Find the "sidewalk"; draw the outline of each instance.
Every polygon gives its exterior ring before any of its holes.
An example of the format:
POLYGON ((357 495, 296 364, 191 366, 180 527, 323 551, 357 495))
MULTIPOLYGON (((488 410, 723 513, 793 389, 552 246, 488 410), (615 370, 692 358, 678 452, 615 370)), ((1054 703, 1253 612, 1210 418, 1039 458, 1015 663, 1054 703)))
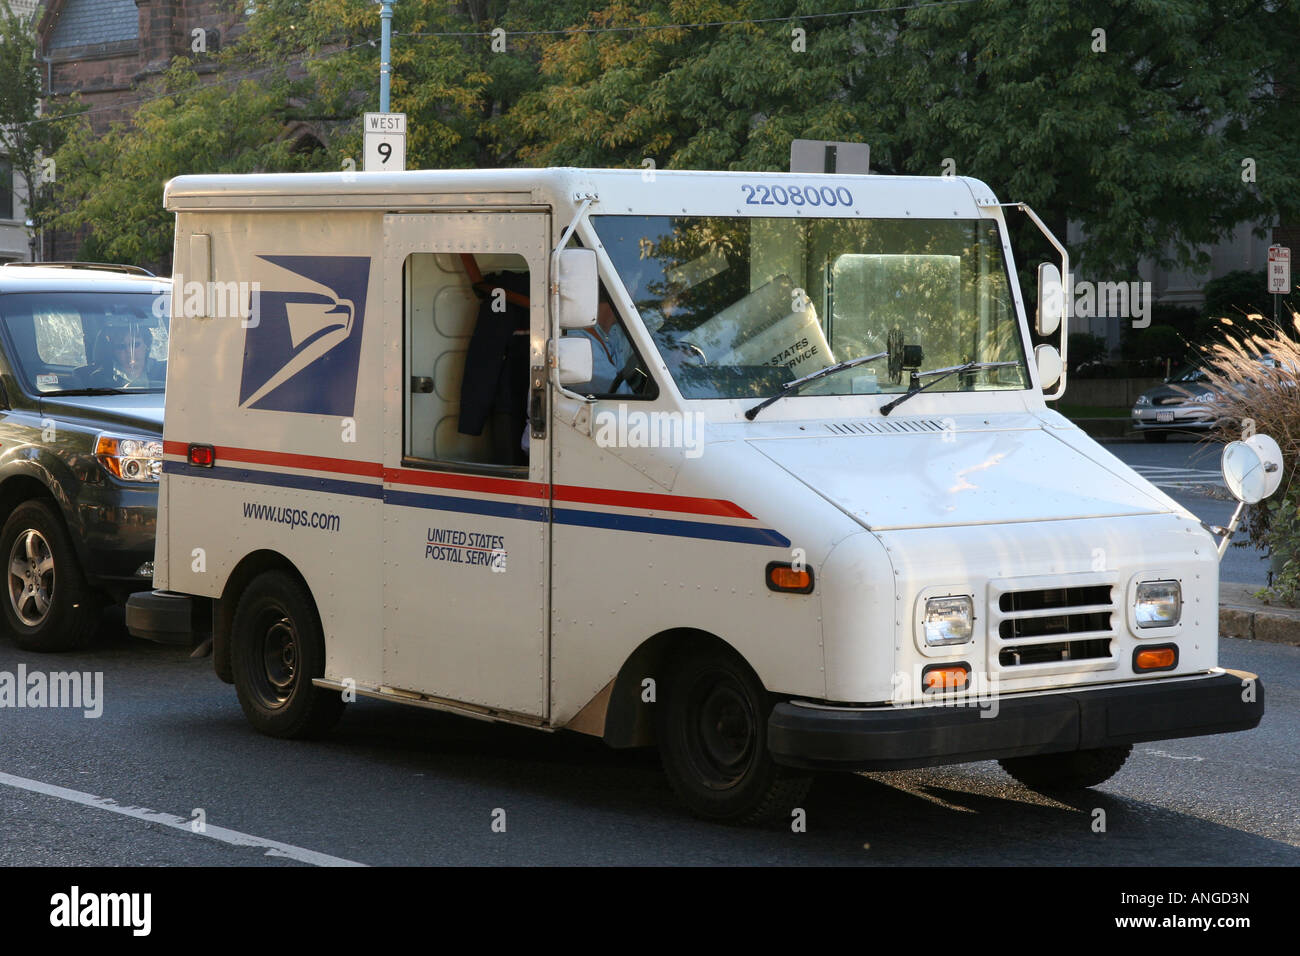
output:
POLYGON ((1253 595, 1258 586, 1223 581, 1220 586, 1220 636, 1237 637, 1295 646, 1300 646, 1300 608, 1266 605, 1253 595))

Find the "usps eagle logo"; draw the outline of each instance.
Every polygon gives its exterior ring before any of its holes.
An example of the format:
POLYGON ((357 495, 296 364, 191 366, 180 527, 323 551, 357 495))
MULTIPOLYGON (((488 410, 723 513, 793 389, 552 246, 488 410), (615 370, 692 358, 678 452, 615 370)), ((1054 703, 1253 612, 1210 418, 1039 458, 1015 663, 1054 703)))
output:
POLYGON ((253 277, 260 289, 257 316, 246 328, 239 405, 244 408, 351 417, 354 410, 362 331, 371 260, 366 257, 269 255, 256 257, 253 277))

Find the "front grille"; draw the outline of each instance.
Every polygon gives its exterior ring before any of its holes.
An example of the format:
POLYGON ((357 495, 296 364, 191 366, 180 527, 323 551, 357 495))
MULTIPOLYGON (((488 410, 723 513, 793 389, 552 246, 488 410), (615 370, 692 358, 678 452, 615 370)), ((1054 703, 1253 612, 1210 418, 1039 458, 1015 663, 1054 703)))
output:
POLYGON ((1120 612, 1114 601, 1118 583, 1102 574, 1058 578, 1015 579, 990 582, 989 654, 991 669, 1011 677, 1010 672, 1055 672, 1078 669, 1103 669, 1116 666, 1119 659, 1113 644, 1120 612))
POLYGON ((1055 663, 1064 661, 1097 659, 1110 657, 1110 639, 1095 639, 1091 640, 1058 642, 1042 644, 1006 647, 999 653, 999 662, 1004 668, 1044 663, 1055 663))

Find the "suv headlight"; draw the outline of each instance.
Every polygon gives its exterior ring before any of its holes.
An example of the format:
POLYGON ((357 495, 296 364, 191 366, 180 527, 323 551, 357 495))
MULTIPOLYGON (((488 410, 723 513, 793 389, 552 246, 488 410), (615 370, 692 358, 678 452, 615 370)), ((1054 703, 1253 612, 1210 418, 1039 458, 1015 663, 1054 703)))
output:
POLYGON ((1145 394, 1141 394, 1137 399, 1135 403, 1135 407, 1147 406, 1151 404, 1151 397, 1145 394))
POLYGON ((105 433, 98 436, 95 451, 96 457, 102 466, 115 477, 129 482, 158 483, 161 474, 163 449, 161 440, 105 433))
POLYGON ((973 599, 967 595, 955 597, 933 597, 926 601, 923 623, 926 645, 937 646, 967 643, 973 638, 973 599))
POLYGON ((1135 614, 1137 625, 1141 628, 1148 628, 1172 626, 1179 622, 1181 613, 1181 587, 1178 581, 1141 582, 1136 589, 1135 614))

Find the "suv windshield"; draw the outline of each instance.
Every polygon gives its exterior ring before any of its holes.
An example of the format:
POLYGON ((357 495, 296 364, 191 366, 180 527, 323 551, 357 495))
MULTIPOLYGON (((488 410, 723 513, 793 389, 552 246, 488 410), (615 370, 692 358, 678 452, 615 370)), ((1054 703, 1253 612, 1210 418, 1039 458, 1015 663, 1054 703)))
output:
POLYGON ((161 391, 165 385, 169 305, 164 297, 161 318, 155 312, 156 295, 148 293, 43 292, 0 295, 0 314, 15 366, 14 372, 28 390, 41 395, 89 389, 108 389, 132 392, 161 391))
MULTIPOLYGON (((670 216, 594 216, 592 222, 684 397, 700 399, 763 397, 778 392, 782 384, 838 362, 888 350, 900 353, 897 343, 921 346, 925 369, 975 362, 1016 362, 1014 366, 963 373, 936 385, 935 391, 1029 388, 1029 377, 997 225, 991 220, 869 220, 670 216)), ((908 376, 883 360, 827 376, 807 386, 800 394, 898 393, 908 390, 908 376)))

